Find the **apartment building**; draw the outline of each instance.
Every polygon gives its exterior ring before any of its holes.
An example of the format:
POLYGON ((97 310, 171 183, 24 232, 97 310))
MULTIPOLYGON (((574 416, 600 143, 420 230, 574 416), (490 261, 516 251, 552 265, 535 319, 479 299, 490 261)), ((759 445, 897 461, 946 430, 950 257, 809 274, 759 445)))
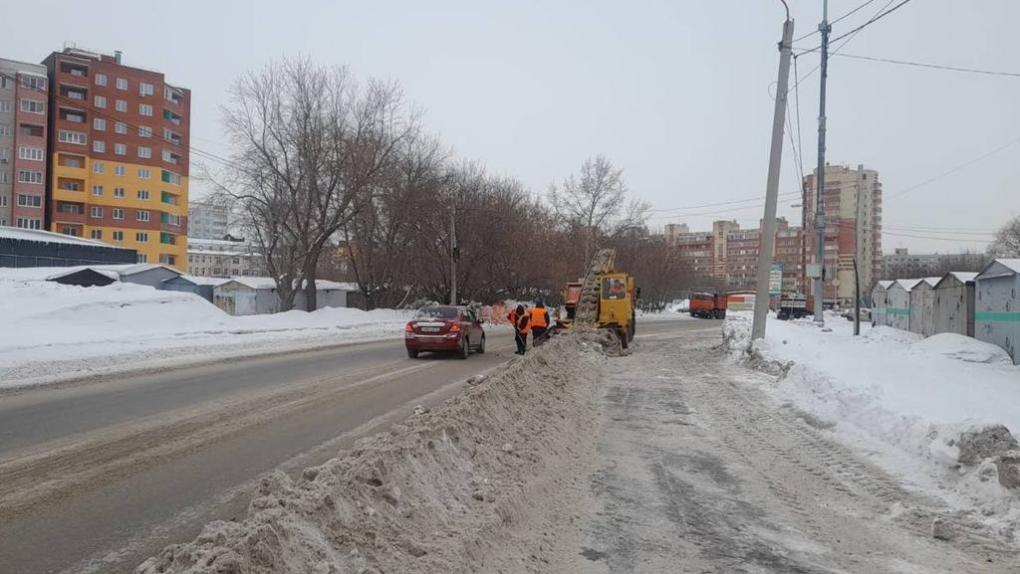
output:
POLYGON ((99 240, 137 250, 140 262, 161 263, 185 270, 187 252, 190 90, 167 84, 162 73, 124 65, 119 52, 109 55, 70 48, 52 54, 43 61, 49 76, 50 199, 48 224, 51 231, 99 240))
POLYGON ((230 226, 231 221, 229 208, 221 203, 205 200, 207 201, 190 201, 189 206, 189 216, 188 235, 190 239, 221 240, 231 232, 230 226))
POLYGON ((45 175, 47 171, 47 132, 48 80, 45 66, 4 59, 0 59, 0 226, 11 226, 39 230, 44 228, 46 197, 45 175))
POLYGON ((191 237, 188 244, 187 265, 187 272, 191 275, 207 277, 262 276, 266 274, 264 260, 254 245, 247 243, 243 240, 223 239, 199 239, 191 237))
MULTIPOLYGON (((665 233, 666 239, 677 248, 681 257, 698 276, 720 280, 729 290, 752 290, 756 286, 761 237, 760 228, 742 229, 736 221, 715 221, 711 231, 665 233)), ((801 292, 803 267, 802 252, 803 235, 801 227, 791 227, 785 218, 778 218, 773 260, 783 266, 783 290, 787 292, 801 292)))
MULTIPOLYGON (((882 188, 878 172, 859 166, 855 169, 845 166, 826 166, 823 199, 825 222, 824 264, 825 268, 824 303, 845 306, 853 305, 854 297, 854 262, 857 262, 861 294, 869 293, 882 272, 881 232, 882 228, 882 188)), ((814 216, 815 204, 816 174, 809 174, 805 179, 803 203, 807 217, 806 227, 807 263, 815 263, 816 239, 814 216)))

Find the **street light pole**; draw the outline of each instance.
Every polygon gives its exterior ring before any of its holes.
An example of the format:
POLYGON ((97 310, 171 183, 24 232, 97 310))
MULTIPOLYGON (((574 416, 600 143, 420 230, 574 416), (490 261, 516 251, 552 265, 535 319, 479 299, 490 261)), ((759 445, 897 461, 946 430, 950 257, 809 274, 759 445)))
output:
POLYGON ((780 171, 783 148, 784 125, 786 118, 789 70, 792 53, 792 41, 794 22, 788 16, 784 23, 782 40, 779 45, 780 61, 777 83, 769 165, 767 177, 765 210, 760 239, 756 291, 752 332, 752 339, 764 339, 770 299, 770 279, 776 231, 776 217, 780 171))
POLYGON ((456 210, 455 206, 451 209, 450 230, 450 260, 451 280, 450 305, 457 305, 457 269, 458 249, 456 233, 456 210))
POLYGON ((815 181, 816 187, 815 207, 816 253, 817 275, 814 279, 814 321, 820 324, 824 324, 824 316, 823 312, 825 253, 824 247, 825 235, 824 197, 825 179, 825 161, 826 111, 825 113, 829 35, 831 28, 827 19, 827 12, 828 0, 823 0, 823 19, 819 27, 821 35, 820 91, 818 136, 818 161, 815 181))

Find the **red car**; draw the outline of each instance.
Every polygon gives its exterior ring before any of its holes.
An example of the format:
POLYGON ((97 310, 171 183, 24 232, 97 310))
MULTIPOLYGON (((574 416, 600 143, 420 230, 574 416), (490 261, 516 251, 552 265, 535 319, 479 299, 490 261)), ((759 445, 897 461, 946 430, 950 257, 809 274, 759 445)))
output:
POLYGON ((485 333, 481 323, 473 309, 459 306, 435 306, 421 309, 414 320, 408 322, 405 328, 405 344, 409 358, 417 358, 421 351, 454 352, 462 359, 466 359, 472 350, 480 354, 485 352, 485 333))

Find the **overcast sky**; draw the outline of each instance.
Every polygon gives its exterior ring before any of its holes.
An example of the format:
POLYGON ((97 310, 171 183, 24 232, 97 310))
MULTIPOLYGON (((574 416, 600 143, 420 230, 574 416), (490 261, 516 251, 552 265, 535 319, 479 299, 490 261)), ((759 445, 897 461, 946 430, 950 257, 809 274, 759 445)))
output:
MULTIPOLYGON (((348 64, 354 73, 400 81, 409 99, 424 110, 426 124, 462 157, 480 160, 496 173, 518 176, 537 194, 575 170, 587 156, 603 152, 623 170, 632 193, 659 209, 688 208, 677 212, 656 212, 652 225, 685 221, 694 229, 707 229, 713 219, 733 219, 754 226, 762 209, 753 203, 698 209, 690 207, 760 196, 764 193, 773 104, 769 90, 776 77, 783 10, 779 0, 502 2, 489 1, 431 2, 180 1, 173 3, 35 0, 2 3, 0 57, 37 62, 67 42, 98 52, 124 51, 124 63, 164 71, 169 82, 192 89, 192 147, 226 155, 219 107, 227 102, 226 90, 239 74, 285 56, 307 56, 323 64, 348 64)), ((860 164, 878 170, 886 192, 884 250, 905 245, 915 251, 983 249, 982 235, 1020 212, 1020 78, 954 73, 834 57, 829 67, 829 163, 860 164), (1014 140, 1018 143, 896 198, 897 193, 950 171, 1014 140), (958 237, 958 242, 919 236, 958 237)), ((914 0, 861 32, 841 51, 853 54, 1020 73, 1020 3, 1016 0, 914 0)), ((800 84, 803 154, 806 171, 816 165, 818 73, 800 84)), ((821 15, 821 0, 789 0, 797 37, 815 30, 821 15)), ((868 19, 888 2, 878 0, 833 27, 834 38, 868 19)), ((800 190, 789 139, 783 157, 782 193, 800 190)), ((830 21, 865 1, 831 0, 830 21)), ((780 212, 799 224, 795 198, 784 201, 780 212)), ((814 54, 797 59, 802 77, 818 64, 814 54)), ((817 34, 798 43, 803 49, 816 46, 817 34)))

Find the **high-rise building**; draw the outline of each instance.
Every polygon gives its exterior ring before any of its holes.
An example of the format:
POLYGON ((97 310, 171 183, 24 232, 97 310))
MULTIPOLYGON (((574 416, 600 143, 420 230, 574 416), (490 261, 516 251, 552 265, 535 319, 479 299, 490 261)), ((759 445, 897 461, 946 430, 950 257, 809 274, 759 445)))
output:
POLYGON ((183 270, 186 266, 188 201, 190 90, 166 84, 163 73, 122 65, 120 53, 109 55, 67 48, 44 59, 50 82, 49 128, 50 148, 49 192, 49 230, 74 236, 82 236, 136 249, 142 262, 163 263, 183 270))
POLYGON ((46 197, 45 175, 47 170, 47 129, 48 83, 46 68, 40 65, 0 59, 0 225, 37 229, 44 228, 46 197))
MULTIPOLYGON (((825 231, 824 266, 825 270, 824 303, 845 306, 853 305, 855 284, 854 277, 854 263, 856 259, 862 298, 866 296, 881 275, 882 267, 881 235, 882 225, 882 188, 877 171, 865 169, 860 164, 855 170, 845 166, 826 166, 824 196, 825 231)), ((816 174, 809 174, 805 179, 803 203, 807 219, 805 223, 807 258, 808 263, 815 263, 816 237, 814 221, 815 205, 816 174)))
POLYGON ((189 214, 188 235, 190 239, 222 240, 231 232, 230 225, 230 209, 221 203, 210 201, 191 201, 189 205, 189 214))

